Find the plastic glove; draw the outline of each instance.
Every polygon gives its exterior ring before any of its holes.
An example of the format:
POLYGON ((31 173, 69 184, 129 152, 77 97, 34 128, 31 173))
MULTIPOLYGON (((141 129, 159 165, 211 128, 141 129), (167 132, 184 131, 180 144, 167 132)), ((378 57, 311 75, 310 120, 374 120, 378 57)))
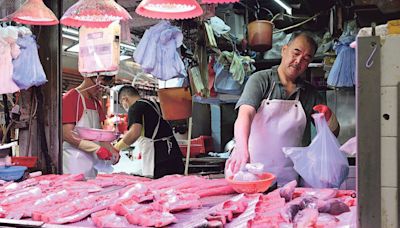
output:
POLYGON ((129 145, 124 142, 122 138, 119 142, 114 145, 114 148, 119 151, 122 150, 123 150, 129 147, 129 145))
POLYGON ((96 153, 99 158, 100 159, 104 160, 108 160, 111 158, 112 154, 108 149, 99 145, 94 142, 86 140, 81 140, 78 146, 79 149, 89 153, 96 153))
POLYGON ((329 124, 330 119, 332 115, 332 111, 331 110, 328 106, 321 104, 314 106, 313 109, 315 111, 319 113, 325 114, 324 115, 326 120, 329 124))
POLYGON ((100 147, 96 152, 97 157, 102 160, 109 160, 111 159, 113 155, 109 150, 104 147, 100 147))
POLYGON ((330 129, 336 136, 339 134, 340 128, 338 121, 335 115, 328 106, 321 104, 320 104, 313 107, 313 110, 319 113, 323 113, 330 129))
POLYGON ((249 154, 246 152, 242 151, 238 151, 236 147, 235 147, 230 157, 226 162, 225 169, 225 176, 227 177, 231 176, 235 174, 243 168, 248 162, 249 158, 249 154))

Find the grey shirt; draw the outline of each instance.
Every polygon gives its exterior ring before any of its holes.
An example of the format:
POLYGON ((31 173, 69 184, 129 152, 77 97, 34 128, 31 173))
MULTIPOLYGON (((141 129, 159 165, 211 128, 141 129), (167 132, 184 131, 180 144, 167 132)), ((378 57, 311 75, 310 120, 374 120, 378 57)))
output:
POLYGON ((263 99, 267 99, 269 93, 272 88, 273 82, 275 82, 275 87, 271 94, 270 99, 295 100, 297 92, 300 91, 300 97, 299 99, 305 112, 307 120, 305 131, 303 135, 302 146, 308 146, 311 141, 311 121, 312 119, 311 114, 314 112, 312 108, 316 105, 326 103, 315 87, 300 78, 296 78, 296 91, 289 95, 280 81, 277 70, 278 66, 275 66, 270 69, 257 72, 250 76, 246 84, 242 94, 235 107, 237 109, 244 104, 253 106, 257 111, 263 99))

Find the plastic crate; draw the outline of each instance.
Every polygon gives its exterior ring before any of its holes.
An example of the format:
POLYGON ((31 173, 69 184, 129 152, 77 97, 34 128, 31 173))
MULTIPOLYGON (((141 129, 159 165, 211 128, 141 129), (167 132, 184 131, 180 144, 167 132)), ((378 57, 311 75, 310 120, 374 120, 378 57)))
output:
POLYGON ((29 167, 27 168, 32 168, 36 167, 37 160, 38 158, 34 156, 30 157, 26 156, 22 156, 18 157, 11 157, 11 161, 13 165, 22 166, 29 167))
MULTIPOLYGON (((212 137, 210 136, 200 136, 200 137, 192 139, 191 142, 191 146, 190 157, 197 157, 198 155, 207 153, 213 151, 213 144, 212 137)), ((180 145, 179 146, 184 157, 186 157, 187 149, 187 141, 185 140, 179 140, 180 145)))

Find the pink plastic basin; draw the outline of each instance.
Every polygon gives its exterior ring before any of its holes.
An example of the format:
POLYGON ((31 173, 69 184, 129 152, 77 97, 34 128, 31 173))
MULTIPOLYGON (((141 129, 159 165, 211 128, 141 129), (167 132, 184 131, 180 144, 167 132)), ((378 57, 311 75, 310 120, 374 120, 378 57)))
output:
POLYGON ((116 138, 117 140, 118 135, 115 131, 109 130, 98 129, 82 127, 76 127, 77 132, 79 136, 83 139, 87 140, 94 141, 110 142, 115 140, 116 138))
POLYGON ((241 193, 249 193, 247 194, 260 193, 265 192, 271 185, 275 179, 276 178, 274 174, 268 173, 264 173, 260 175, 261 179, 256 181, 237 181, 233 180, 233 176, 227 178, 228 183, 229 183, 236 192, 241 193))

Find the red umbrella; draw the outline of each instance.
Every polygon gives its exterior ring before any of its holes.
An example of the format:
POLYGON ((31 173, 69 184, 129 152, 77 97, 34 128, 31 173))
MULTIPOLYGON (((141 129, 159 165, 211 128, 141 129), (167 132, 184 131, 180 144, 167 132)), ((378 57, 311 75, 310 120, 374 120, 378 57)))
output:
POLYGON ((112 0, 80 0, 70 7, 61 18, 61 24, 68 26, 75 27, 85 26, 88 27, 98 27, 102 28, 106 27, 113 22, 119 20, 127 20, 132 18, 128 12, 121 6, 112 0))
POLYGON ((203 11, 199 4, 196 0, 143 0, 136 9, 136 13, 142 16, 151 18, 160 19, 185 19, 194 18, 202 15, 203 11))
POLYGON ((43 0, 27 0, 18 10, 11 14, 7 16, 4 20, 12 20, 19 23, 31 25, 55 25, 59 23, 58 19, 55 15, 43 2, 43 0))

